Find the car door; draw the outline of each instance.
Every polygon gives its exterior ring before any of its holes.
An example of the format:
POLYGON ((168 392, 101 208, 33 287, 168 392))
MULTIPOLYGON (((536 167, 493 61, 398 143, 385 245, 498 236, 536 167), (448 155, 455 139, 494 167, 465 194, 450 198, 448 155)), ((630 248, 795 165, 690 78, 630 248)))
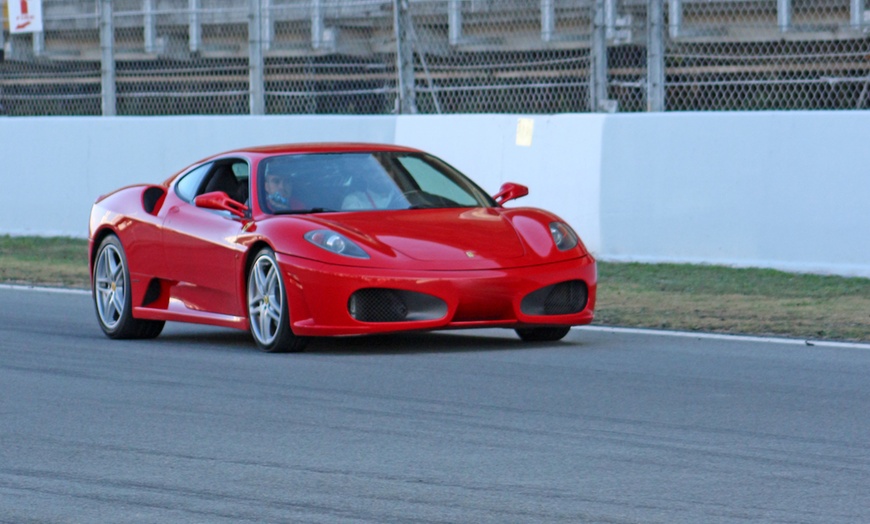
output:
POLYGON ((182 177, 173 188, 176 196, 166 213, 162 234, 167 278, 173 281, 172 298, 182 302, 187 308, 195 311, 240 317, 245 314, 240 294, 244 288, 240 268, 244 247, 235 242, 250 220, 233 215, 228 212, 201 208, 194 205, 194 198, 198 195, 217 190, 226 192, 233 199, 246 198, 248 190, 248 163, 243 159, 222 159, 199 167, 182 177))

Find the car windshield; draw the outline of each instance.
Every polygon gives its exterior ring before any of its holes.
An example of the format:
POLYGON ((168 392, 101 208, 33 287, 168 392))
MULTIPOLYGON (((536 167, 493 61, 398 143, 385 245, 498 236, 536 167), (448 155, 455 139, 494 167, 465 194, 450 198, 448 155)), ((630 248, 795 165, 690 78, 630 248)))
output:
POLYGON ((327 153, 293 154, 270 157, 260 162, 258 181, 259 200, 264 211, 275 214, 341 211, 417 209, 423 208, 491 207, 496 205, 490 196, 462 174, 439 159, 430 155, 398 152, 353 152, 349 153, 327 153))

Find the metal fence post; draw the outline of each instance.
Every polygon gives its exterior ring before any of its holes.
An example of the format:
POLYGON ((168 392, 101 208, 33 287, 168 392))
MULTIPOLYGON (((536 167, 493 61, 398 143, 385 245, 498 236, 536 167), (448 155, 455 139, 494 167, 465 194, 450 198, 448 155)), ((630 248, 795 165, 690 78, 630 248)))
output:
POLYGON ((199 0, 189 0, 188 46, 191 53, 196 53, 200 50, 202 36, 201 35, 200 8, 200 4, 199 0))
POLYGON ((541 0, 541 39, 545 42, 550 42, 553 38, 555 31, 555 21, 556 21, 554 0, 541 0))
POLYGON ((144 48, 146 53, 155 53, 157 49, 156 41, 157 37, 157 18, 155 14, 155 0, 143 0, 143 32, 144 48))
POLYGON ((665 110, 665 87, 664 40, 664 17, 663 0, 648 0, 647 29, 647 112, 660 112, 665 110))
POLYGON ((323 8, 322 4, 322 0, 312 0, 311 13, 311 43, 313 49, 319 49, 324 46, 325 25, 323 8))
POLYGON ((412 114, 417 112, 415 92, 414 49, 410 37, 412 33, 410 29, 410 17, 408 0, 393 0, 394 8, 394 26, 396 43, 398 86, 398 94, 396 112, 400 114, 412 114))
POLYGON ((261 25, 261 34, 263 45, 263 49, 267 50, 271 49, 273 38, 274 40, 274 26, 272 18, 272 5, 270 0, 262 0, 261 7, 262 24, 261 25))
POLYGON ((114 32, 112 0, 100 0, 100 36, 101 58, 101 68, 102 116, 116 116, 116 82, 114 54, 114 32))
POLYGON ((595 0, 593 18, 593 28, 589 85, 589 97, 590 111, 598 112, 603 110, 603 105, 607 97, 607 77, 608 73, 607 44, 607 33, 605 0, 595 0))
POLYGON ((4 60, 4 53, 5 45, 3 28, 4 16, 5 9, 0 6, 0 61, 4 60))
POLYGON ((45 54, 45 31, 40 31, 38 32, 32 32, 32 44, 34 56, 40 57, 45 54))
POLYGON ((262 28, 261 0, 249 0, 248 44, 249 48, 249 107, 251 115, 263 115, 265 111, 264 72, 264 59, 261 34, 262 28))
POLYGON ((779 30, 782 32, 786 32, 791 30, 792 22, 792 4, 791 0, 777 0, 777 19, 779 30))
POLYGON ((682 0, 669 0, 668 20, 669 32, 670 39, 675 39, 681 37, 682 17, 682 0))
POLYGON ((616 30, 617 6, 617 0, 605 0, 604 9, 604 22, 606 30, 605 33, 606 39, 610 39, 614 38, 616 30))
POLYGON ((448 0, 448 36, 450 45, 457 45, 461 43, 462 39, 462 19, 461 0, 448 0))
POLYGON ((864 14, 864 0, 851 0, 850 5, 850 24, 853 29, 861 29, 864 22, 863 20, 864 14))

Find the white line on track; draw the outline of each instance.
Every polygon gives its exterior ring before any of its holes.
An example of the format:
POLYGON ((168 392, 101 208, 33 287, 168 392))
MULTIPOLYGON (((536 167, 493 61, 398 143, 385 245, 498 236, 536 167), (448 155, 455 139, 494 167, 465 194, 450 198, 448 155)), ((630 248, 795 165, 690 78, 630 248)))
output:
POLYGON ((23 291, 31 291, 46 292, 68 294, 78 294, 89 295, 91 291, 87 290, 66 288, 39 286, 22 285, 8 284, 0 284, 0 289, 23 291))
POLYGON ((770 343, 790 345, 811 346, 840 348, 863 349, 870 350, 870 344, 808 339, 800 339, 756 336, 723 334, 696 332, 673 331, 649 329, 599 326, 578 326, 573 329, 610 333, 633 334, 652 336, 661 336, 716 340, 750 342, 770 343))
MULTIPOLYGON (((870 344, 817 340, 798 339, 771 337, 720 334, 696 332, 673 331, 649 329, 599 326, 587 326, 576 326, 574 329, 608 333, 645 335, 650 336, 659 336, 731 341, 784 344, 789 345, 812 346, 835 348, 864 349, 870 351, 870 344)), ((31 291, 86 295, 91 295, 89 290, 74 289, 54 287, 20 285, 0 284, 0 289, 24 291, 31 291)))

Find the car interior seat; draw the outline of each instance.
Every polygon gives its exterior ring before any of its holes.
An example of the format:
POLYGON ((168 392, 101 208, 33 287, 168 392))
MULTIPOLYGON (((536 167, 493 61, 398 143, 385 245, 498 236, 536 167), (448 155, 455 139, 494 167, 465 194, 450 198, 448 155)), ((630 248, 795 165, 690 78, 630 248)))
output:
POLYGON ((249 194, 249 178, 238 180, 237 198, 233 197, 239 202, 244 203, 248 206, 249 194))
POLYGON ((234 199, 238 199, 239 195, 239 183, 234 174, 230 166, 219 166, 206 185, 204 191, 206 193, 217 191, 223 191, 229 196, 234 199))

